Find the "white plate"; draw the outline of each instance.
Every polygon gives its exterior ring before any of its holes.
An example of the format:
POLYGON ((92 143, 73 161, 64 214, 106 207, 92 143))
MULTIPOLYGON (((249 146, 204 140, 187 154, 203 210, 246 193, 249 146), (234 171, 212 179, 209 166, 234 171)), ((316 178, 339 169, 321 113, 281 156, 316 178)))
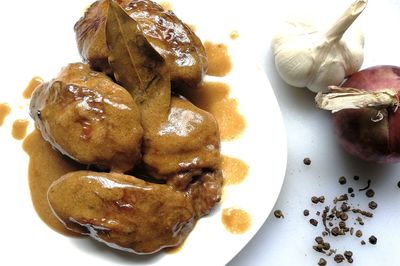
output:
MULTIPOLYGON (((224 154, 240 158, 250 166, 248 177, 239 185, 226 187, 223 204, 211 215, 200 220, 180 251, 173 254, 160 253, 152 256, 138 256, 111 250, 103 245, 89 239, 78 239, 68 238, 58 234, 49 228, 39 219, 32 206, 27 177, 27 169, 28 157, 22 150, 20 141, 13 139, 10 134, 12 122, 18 118, 28 118, 28 101, 22 99, 22 92, 33 75, 38 75, 48 80, 56 75, 63 65, 80 60, 76 47, 73 25, 90 2, 86 1, 27 1, 7 1, 2 4, 3 13, 0 17, 2 39, 1 43, 2 59, 2 90, 0 101, 9 103, 12 107, 12 113, 7 117, 4 125, 0 127, 2 174, 2 183, 0 187, 0 201, 2 205, 2 213, 0 221, 2 250, 0 258, 0 264, 7 265, 12 261, 12 265, 94 265, 147 264, 180 265, 223 265, 232 259, 254 235, 268 216, 278 196, 284 177, 286 162, 286 136, 278 105, 270 85, 263 72, 252 55, 252 33, 250 29, 251 14, 240 14, 240 6, 230 1, 170 1, 176 14, 188 23, 196 26, 198 35, 204 40, 227 43, 233 63, 233 71, 221 80, 231 85, 231 96, 238 99, 240 112, 246 117, 247 126, 244 135, 237 140, 223 143, 222 150, 224 154), (221 221, 221 209, 230 207, 240 207, 250 214, 252 222, 250 229, 243 234, 233 235, 226 230, 221 221), (239 38, 234 41, 228 37, 233 29, 239 31, 239 38), (229 12, 225 11, 229 5, 229 12)), ((29 128, 33 128, 32 121, 29 128)))

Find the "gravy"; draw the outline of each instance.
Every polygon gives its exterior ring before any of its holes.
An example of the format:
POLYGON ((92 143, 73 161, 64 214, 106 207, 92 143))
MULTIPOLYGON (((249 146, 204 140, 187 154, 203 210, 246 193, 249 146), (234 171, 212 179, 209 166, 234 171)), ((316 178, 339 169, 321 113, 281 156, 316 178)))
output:
POLYGON ((23 93, 23 97, 26 99, 30 99, 35 88, 44 83, 43 79, 39 77, 33 77, 26 88, 23 93))
POLYGON ((224 178, 224 185, 235 185, 241 183, 246 177, 248 173, 249 166, 244 162, 239 159, 227 156, 223 156, 222 167, 222 171, 224 178))
POLYGON ((3 103, 1 104, 0 105, 0 126, 2 126, 4 122, 5 119, 11 111, 11 109, 8 104, 3 103))
POLYGON ((251 219, 249 214, 245 211, 241 209, 237 208, 227 208, 222 210, 222 222, 225 227, 230 233, 235 234, 240 234, 246 232, 249 228, 251 224, 251 219))
POLYGON ((24 119, 19 119, 15 120, 12 126, 12 135, 15 139, 19 140, 23 139, 26 135, 27 128, 29 124, 29 121, 24 119))
POLYGON ((230 33, 230 38, 233 40, 237 39, 239 36, 239 35, 238 31, 235 30, 230 33))
POLYGON ((239 113, 237 100, 229 97, 229 88, 227 84, 219 82, 205 82, 197 88, 189 91, 185 96, 193 103, 200 108, 213 114, 219 125, 220 136, 222 140, 232 140, 241 135, 245 128, 246 123, 244 117, 239 113))
POLYGON ((218 43, 217 45, 211 42, 207 41, 203 44, 208 58, 208 66, 207 75, 213 76, 222 77, 226 75, 231 71, 232 67, 230 56, 229 57, 227 46, 224 44, 218 43))
POLYGON ((47 191, 50 185, 61 176, 69 172, 84 169, 84 167, 63 156, 52 148, 50 144, 45 141, 38 130, 35 130, 24 139, 23 146, 24 149, 30 158, 28 171, 29 185, 30 188, 32 201, 35 209, 40 218, 51 228, 56 231, 65 235, 77 235, 64 227, 64 226, 55 216, 50 208, 47 199, 47 191))

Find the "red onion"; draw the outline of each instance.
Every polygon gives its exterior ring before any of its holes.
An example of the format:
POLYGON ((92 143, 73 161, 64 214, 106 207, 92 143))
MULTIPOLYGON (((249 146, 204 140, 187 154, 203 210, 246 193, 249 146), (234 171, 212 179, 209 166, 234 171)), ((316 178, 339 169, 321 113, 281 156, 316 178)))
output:
POLYGON ((332 87, 330 93, 317 95, 316 100, 319 107, 333 112, 333 123, 335 131, 339 141, 348 152, 362 159, 369 161, 383 163, 391 163, 400 162, 400 108, 398 110, 400 90, 400 67, 392 66, 375 66, 358 72, 349 77, 342 85, 341 88, 336 87, 332 87))

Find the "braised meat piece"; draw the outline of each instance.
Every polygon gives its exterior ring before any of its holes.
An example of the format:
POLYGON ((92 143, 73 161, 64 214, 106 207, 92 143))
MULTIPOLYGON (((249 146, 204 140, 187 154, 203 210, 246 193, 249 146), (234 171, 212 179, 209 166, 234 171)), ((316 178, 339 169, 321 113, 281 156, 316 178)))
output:
MULTIPOLYGON (((190 87, 200 83, 207 68, 207 59, 205 50, 200 40, 187 25, 177 18, 175 14, 171 11, 166 11, 158 4, 148 0, 115 0, 131 17, 137 21, 146 38, 157 51, 165 60, 170 70, 172 82, 181 87, 186 86, 190 87)), ((109 51, 107 47, 105 25, 109 4, 109 0, 101 0, 92 4, 87 10, 84 15, 76 24, 74 28, 76 33, 79 51, 83 59, 87 62, 95 69, 111 74, 112 70, 108 62, 109 51)))
POLYGON ((77 63, 69 65, 63 69, 56 78, 35 90, 31 99, 30 112, 42 134, 43 138, 49 142, 62 153, 83 164, 94 164, 100 167, 120 172, 124 172, 133 168, 136 162, 140 157, 140 151, 143 132, 140 122, 140 113, 138 108, 131 96, 125 89, 116 84, 107 76, 101 73, 90 70, 88 65, 77 63))
POLYGON ((115 173, 104 173, 85 171, 79 171, 66 174, 53 184, 48 190, 48 199, 52 209, 58 218, 64 223, 66 227, 76 232, 88 235, 112 247, 141 254, 153 253, 165 247, 176 246, 184 240, 193 228, 195 221, 195 215, 190 198, 183 193, 176 191, 169 186, 149 183, 131 176, 115 173))
POLYGON ((161 123, 157 120, 155 125, 149 126, 150 130, 145 133, 146 137, 143 146, 143 162, 149 174, 153 177, 161 179, 167 179, 168 183, 179 189, 184 190, 193 177, 201 175, 205 171, 210 171, 219 168, 221 160, 220 153, 220 141, 218 127, 216 120, 211 114, 198 108, 182 97, 171 97, 171 106, 167 120, 161 123))

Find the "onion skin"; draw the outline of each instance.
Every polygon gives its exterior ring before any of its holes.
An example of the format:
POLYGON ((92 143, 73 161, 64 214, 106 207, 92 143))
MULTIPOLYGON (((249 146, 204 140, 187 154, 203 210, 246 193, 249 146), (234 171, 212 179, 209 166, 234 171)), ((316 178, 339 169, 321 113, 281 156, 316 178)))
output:
MULTIPOLYGON (((373 108, 351 109, 342 110, 333 114, 332 118, 335 131, 339 141, 346 151, 366 161, 382 163, 393 163, 400 162, 400 110, 393 107, 389 107, 379 110, 383 117, 380 121, 372 121, 378 114, 378 110, 373 108)), ((397 92, 397 96, 400 96, 400 67, 384 65, 386 66, 377 66, 365 69, 354 74, 347 79, 341 86, 362 89, 368 91, 374 91, 384 89, 391 89, 397 92)))

